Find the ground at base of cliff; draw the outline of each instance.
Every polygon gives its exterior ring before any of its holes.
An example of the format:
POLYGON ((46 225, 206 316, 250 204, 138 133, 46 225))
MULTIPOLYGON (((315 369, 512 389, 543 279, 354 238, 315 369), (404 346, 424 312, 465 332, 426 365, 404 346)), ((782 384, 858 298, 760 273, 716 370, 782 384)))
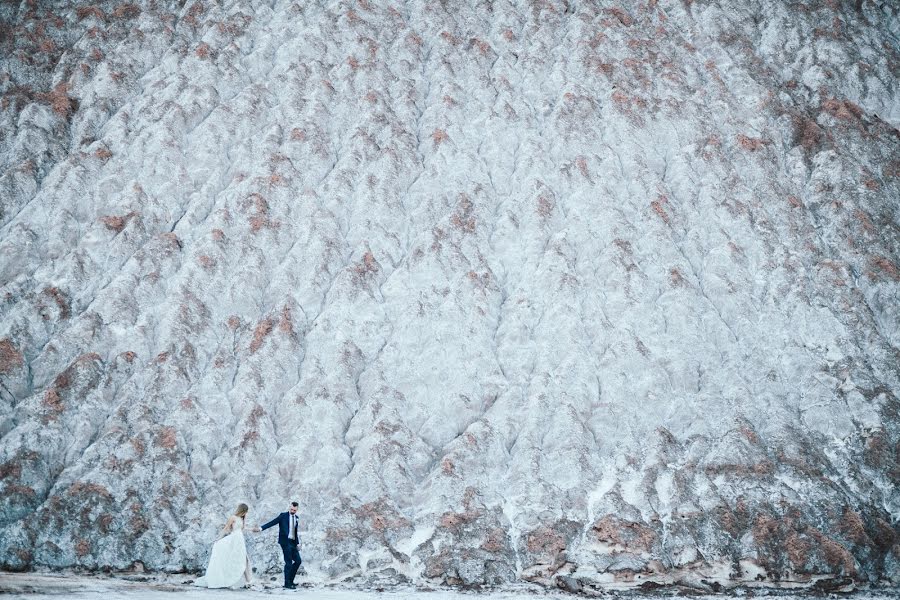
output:
MULTIPOLYGON (((574 598, 587 596, 543 589, 537 586, 523 586, 502 590, 483 591, 471 590, 453 590, 430 587, 411 587, 358 589, 346 587, 305 584, 301 583, 293 590, 284 589, 268 576, 256 579, 250 589, 232 590, 209 590, 191 586, 194 577, 189 575, 147 575, 133 576, 32 573, 0 573, 0 597, 34 600, 64 597, 72 600, 107 599, 148 600, 160 598, 178 598, 182 600, 236 599, 258 597, 264 595, 307 598, 317 600, 460 600, 478 597, 487 600, 532 600, 574 598)), ((696 600, 729 597, 757 598, 768 597, 790 600, 809 598, 837 597, 858 600, 900 599, 900 589, 857 590, 851 593, 825 594, 769 588, 738 590, 729 594, 711 595, 696 594, 677 589, 669 589, 652 594, 640 594, 612 591, 601 596, 607 598, 632 597, 649 598, 690 596, 696 600)))

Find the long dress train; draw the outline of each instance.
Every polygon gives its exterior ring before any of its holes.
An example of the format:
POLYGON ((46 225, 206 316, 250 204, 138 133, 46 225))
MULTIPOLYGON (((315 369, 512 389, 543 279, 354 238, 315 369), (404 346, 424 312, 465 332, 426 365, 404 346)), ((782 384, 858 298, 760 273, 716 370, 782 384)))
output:
POLYGON ((213 545, 208 565, 204 576, 197 579, 193 585, 209 588, 241 588, 245 583, 249 584, 251 571, 243 530, 244 518, 236 518, 232 524, 231 532, 216 541, 213 545))

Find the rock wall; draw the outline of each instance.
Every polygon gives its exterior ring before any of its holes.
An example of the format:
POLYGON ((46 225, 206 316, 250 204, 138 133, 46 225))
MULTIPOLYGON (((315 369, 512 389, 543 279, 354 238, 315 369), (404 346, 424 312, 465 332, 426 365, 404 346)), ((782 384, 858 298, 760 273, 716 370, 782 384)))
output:
MULTIPOLYGON (((238 501, 251 504, 250 522, 271 518, 295 498, 302 506, 305 568, 313 578, 437 582, 471 587, 525 579, 572 590, 679 583, 715 588, 749 582, 900 582, 900 101, 897 5, 889 2, 752 2, 738 1, 330 2, 213 0, 78 3, 27 0, 0 4, 0 561, 7 570, 46 567, 203 569, 217 529, 238 501)), ((251 537, 251 554, 258 569, 277 569, 280 558, 271 535, 251 537)))

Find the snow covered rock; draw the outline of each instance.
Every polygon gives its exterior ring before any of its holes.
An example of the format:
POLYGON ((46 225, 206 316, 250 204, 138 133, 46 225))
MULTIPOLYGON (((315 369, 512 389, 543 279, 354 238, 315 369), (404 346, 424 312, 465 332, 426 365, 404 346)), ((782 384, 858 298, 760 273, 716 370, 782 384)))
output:
MULTIPOLYGON (((480 586, 523 579, 572 590, 679 583, 714 589, 743 582, 900 581, 900 98, 897 5, 876 1, 807 3, 648 1, 420 2, 170 1, 73 3, 24 1, 0 4, 0 561, 6 569, 49 567, 203 569, 218 526, 239 501, 249 503, 251 523, 270 518, 295 498, 301 504, 304 568, 311 579, 381 578, 480 586)), ((278 569, 280 556, 270 535, 251 536, 251 557, 259 569, 278 569)))

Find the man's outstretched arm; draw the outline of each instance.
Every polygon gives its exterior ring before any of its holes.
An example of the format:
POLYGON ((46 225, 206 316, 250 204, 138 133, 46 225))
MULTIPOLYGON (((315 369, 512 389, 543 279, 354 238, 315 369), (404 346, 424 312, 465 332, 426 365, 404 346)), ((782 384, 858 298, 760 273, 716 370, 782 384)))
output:
POLYGON ((262 525, 259 529, 264 530, 275 525, 280 521, 281 515, 278 515, 272 520, 267 523, 262 525))

